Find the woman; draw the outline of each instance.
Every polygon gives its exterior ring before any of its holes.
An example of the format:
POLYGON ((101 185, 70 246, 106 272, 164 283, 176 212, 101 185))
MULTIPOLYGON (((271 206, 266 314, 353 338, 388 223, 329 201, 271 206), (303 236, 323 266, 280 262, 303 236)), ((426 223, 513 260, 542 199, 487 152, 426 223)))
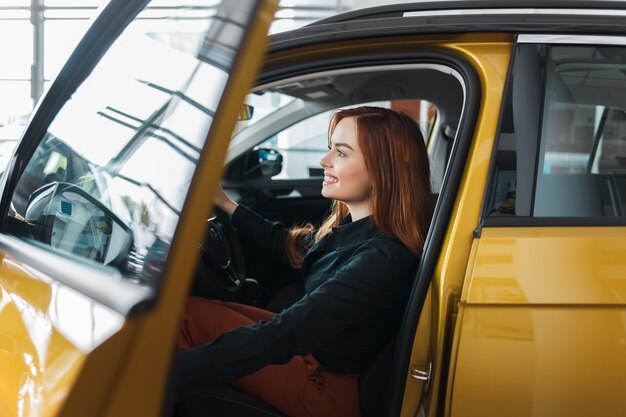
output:
POLYGON ((324 171, 322 195, 334 200, 332 212, 316 232, 311 227, 297 228, 288 231, 230 200, 220 190, 214 204, 231 215, 233 224, 259 246, 273 249, 276 255, 302 271, 306 292, 302 299, 278 314, 240 304, 196 298, 189 299, 182 322, 180 342, 181 386, 184 391, 197 385, 230 382, 239 390, 258 397, 289 416, 360 416, 358 376, 380 353, 397 331, 430 221, 431 205, 429 162, 423 139, 416 123, 405 115, 383 108, 361 107, 335 112, 329 127, 329 152, 320 160, 324 171))

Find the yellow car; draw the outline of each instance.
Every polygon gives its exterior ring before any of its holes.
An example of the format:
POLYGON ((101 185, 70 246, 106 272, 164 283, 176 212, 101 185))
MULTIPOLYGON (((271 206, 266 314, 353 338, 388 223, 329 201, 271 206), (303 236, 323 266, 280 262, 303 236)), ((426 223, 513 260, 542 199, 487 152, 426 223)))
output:
MULTIPOLYGON (((338 108, 371 103, 404 111, 418 122, 428 141, 436 206, 425 250, 396 343, 361 378, 361 403, 365 417, 398 416, 626 416, 626 14, 621 1, 454 1, 391 5, 339 15, 293 31, 266 37, 278 1, 263 0, 184 1, 109 0, 39 104, 0 181, 0 417, 100 416, 169 416, 173 409, 174 385, 171 371, 180 315, 187 294, 242 301, 279 310, 278 288, 260 286, 251 278, 286 274, 239 240, 222 217, 212 215, 212 195, 219 181, 231 197, 269 218, 288 224, 319 221, 329 207, 321 193, 319 158, 325 152, 328 115, 338 108)), ((282 416, 269 406, 233 390, 216 399, 197 395, 181 415, 282 416)))

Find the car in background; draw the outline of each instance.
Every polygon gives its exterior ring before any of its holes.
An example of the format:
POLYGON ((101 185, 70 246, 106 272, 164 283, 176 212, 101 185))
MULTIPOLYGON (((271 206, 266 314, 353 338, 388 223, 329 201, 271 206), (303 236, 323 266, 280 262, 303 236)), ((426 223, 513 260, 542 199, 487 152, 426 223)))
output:
MULTIPOLYGON (((260 0, 209 2, 180 0, 165 7, 156 0, 110 0, 38 106, 0 181, 0 416, 166 416, 173 410, 172 360, 181 309, 189 293, 279 309, 280 286, 263 285, 266 274, 289 275, 249 247, 211 206, 213 192, 219 181, 230 196, 268 218, 290 225, 321 221, 330 204, 321 195, 320 156, 327 150, 327 119, 336 109, 367 104, 389 107, 411 115, 424 133, 430 158, 435 209, 428 238, 396 342, 361 377, 360 391, 363 416, 464 416, 624 415, 626 375, 626 94, 626 15, 621 1, 453 1, 390 5, 338 15, 296 30, 265 37, 278 2, 260 0), (150 25, 158 20, 168 29, 164 34, 150 25)), ((178 412, 251 416, 283 414, 232 389, 218 398, 197 394, 178 412)))

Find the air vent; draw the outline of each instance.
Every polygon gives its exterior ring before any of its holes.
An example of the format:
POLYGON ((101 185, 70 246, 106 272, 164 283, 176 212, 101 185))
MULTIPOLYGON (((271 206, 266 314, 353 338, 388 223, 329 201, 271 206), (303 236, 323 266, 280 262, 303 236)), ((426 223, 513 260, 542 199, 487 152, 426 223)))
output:
POLYGON ((61 201, 60 204, 60 209, 61 213, 66 214, 64 215, 71 216, 72 214, 72 203, 71 203, 67 201, 61 201))

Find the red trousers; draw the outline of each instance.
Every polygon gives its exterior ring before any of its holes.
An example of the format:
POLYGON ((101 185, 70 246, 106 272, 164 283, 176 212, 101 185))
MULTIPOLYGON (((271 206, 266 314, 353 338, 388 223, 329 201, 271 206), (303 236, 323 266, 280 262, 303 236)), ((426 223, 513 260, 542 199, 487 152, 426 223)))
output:
MULTIPOLYGON (((292 417, 361 417, 358 390, 358 376, 333 373, 323 368, 312 355, 293 357, 288 363, 281 365, 270 365, 252 374, 233 381, 232 385, 241 391, 261 399, 273 407, 292 417)), ((182 350, 209 342, 224 332, 243 325, 247 325, 271 318, 274 313, 261 309, 241 304, 192 297, 187 301, 181 324, 178 348, 182 350)))

